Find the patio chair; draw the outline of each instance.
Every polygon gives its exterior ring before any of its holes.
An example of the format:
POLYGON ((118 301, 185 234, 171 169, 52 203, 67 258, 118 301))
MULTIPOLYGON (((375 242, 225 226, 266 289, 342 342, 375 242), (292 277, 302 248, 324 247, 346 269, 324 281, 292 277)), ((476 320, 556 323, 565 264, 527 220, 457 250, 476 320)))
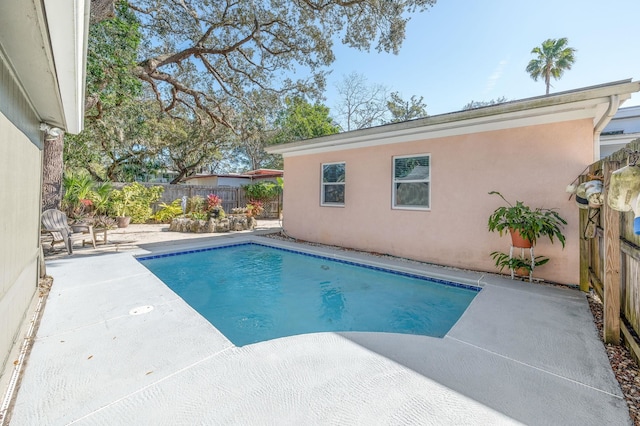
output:
POLYGON ((42 212, 42 219, 43 231, 49 233, 52 238, 51 247, 53 248, 54 244, 63 242, 69 254, 73 254, 73 242, 81 240, 84 246, 86 241, 90 241, 96 249, 95 238, 92 225, 82 224, 76 224, 69 226, 67 217, 62 211, 54 209, 50 209, 42 212))

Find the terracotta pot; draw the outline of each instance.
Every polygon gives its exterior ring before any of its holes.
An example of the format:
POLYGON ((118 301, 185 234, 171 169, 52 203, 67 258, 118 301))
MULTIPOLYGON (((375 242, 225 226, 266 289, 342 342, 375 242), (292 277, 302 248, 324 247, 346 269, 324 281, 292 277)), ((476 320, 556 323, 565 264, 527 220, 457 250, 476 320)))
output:
POLYGON ((526 268, 522 267, 515 269, 515 275, 523 277, 528 277, 529 275, 529 270, 526 268))
POLYGON ((131 220, 131 217, 125 216, 115 217, 117 225, 118 228, 126 228, 129 224, 131 220))
POLYGON ((531 241, 522 237, 518 231, 514 229, 510 229, 510 233, 512 241, 512 245, 517 248, 531 248, 533 245, 531 241))

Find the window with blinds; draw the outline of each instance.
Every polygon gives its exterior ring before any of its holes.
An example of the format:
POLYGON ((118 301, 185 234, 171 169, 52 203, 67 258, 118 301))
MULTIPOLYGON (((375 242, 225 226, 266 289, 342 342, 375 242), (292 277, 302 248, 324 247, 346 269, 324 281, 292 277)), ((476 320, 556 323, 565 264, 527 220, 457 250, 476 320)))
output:
POLYGON ((401 209, 424 210, 430 209, 430 154, 419 154, 421 155, 399 156, 393 157, 393 208, 401 209))
POLYGON ((330 163, 322 164, 321 204, 323 206, 344 206, 345 202, 345 177, 346 165, 343 161, 339 163, 330 163))

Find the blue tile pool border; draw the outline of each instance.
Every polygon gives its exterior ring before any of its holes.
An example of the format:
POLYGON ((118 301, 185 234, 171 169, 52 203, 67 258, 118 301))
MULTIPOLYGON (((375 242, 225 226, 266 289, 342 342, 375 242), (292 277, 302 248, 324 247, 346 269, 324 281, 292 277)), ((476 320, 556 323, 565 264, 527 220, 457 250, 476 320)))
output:
POLYGON ((241 243, 226 244, 219 246, 173 252, 154 255, 148 255, 136 256, 136 259, 141 262, 148 260, 196 253, 250 245, 264 247, 321 259, 364 268, 422 280, 478 292, 482 291, 481 287, 449 281, 418 274, 391 269, 386 267, 382 267, 341 259, 332 258, 324 255, 320 255, 297 250, 291 249, 254 242, 243 242, 241 243))

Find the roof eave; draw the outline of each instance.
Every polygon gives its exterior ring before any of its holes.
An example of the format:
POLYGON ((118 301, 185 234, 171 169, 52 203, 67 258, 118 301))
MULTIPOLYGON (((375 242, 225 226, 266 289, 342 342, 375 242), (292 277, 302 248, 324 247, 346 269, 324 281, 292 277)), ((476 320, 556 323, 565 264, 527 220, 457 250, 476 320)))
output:
POLYGON ((78 133, 83 127, 86 68, 86 57, 89 21, 89 0, 24 0, 4 3, 0 8, 0 50, 10 65, 15 78, 19 83, 25 95, 39 119, 53 126, 60 127, 71 133, 78 133))
POLYGON ((348 149, 385 144, 405 142, 419 138, 427 139, 518 127, 537 124, 589 118, 595 120, 601 116, 612 95, 618 95, 621 102, 629 98, 631 93, 640 91, 640 82, 633 82, 629 79, 572 91, 509 102, 488 107, 450 113, 365 129, 273 146, 266 148, 268 153, 286 156, 304 155, 327 151, 348 149))

